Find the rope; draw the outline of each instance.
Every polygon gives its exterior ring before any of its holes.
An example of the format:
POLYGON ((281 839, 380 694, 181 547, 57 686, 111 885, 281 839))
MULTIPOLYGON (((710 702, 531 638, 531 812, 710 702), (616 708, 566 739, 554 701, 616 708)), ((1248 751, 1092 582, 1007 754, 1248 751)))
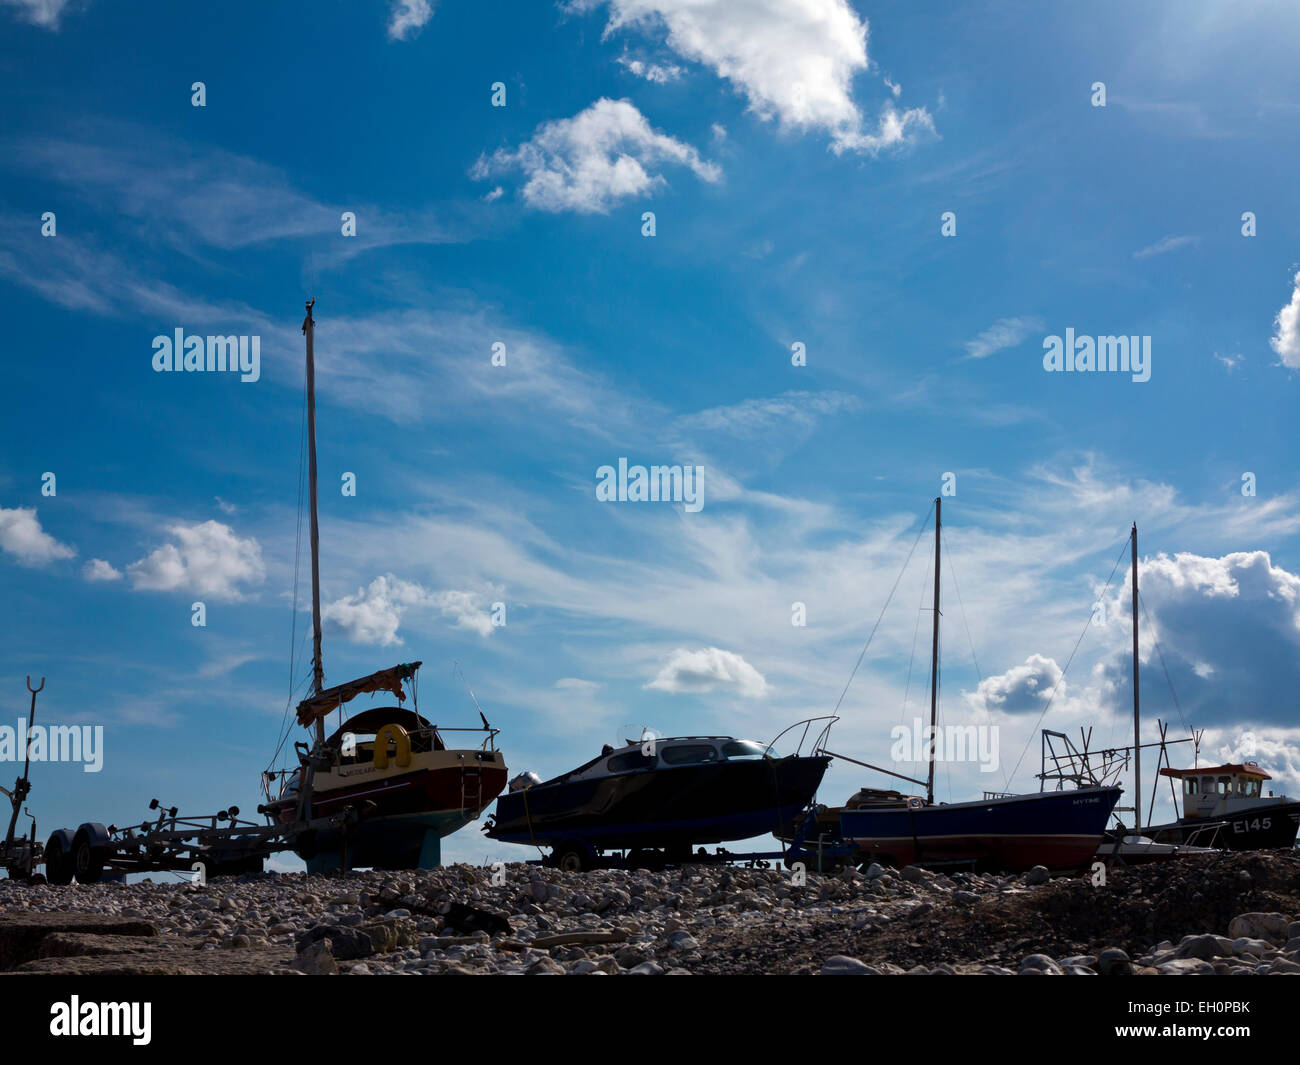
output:
POLYGON ((833 713, 838 713, 841 704, 861 664, 888 607, 895 593, 928 521, 929 512, 933 510, 932 505, 919 529, 911 549, 891 589, 879 616, 860 653, 848 680, 835 706, 833 713))
MULTIPOLYGON (((1010 784, 1031 744, 1033 735, 1037 732, 1043 718, 1052 704, 1070 666, 1092 623, 1092 614, 1090 610, 1088 619, 1046 703, 1027 739, 1026 744, 1015 766, 1006 779, 1006 790, 1010 790, 1010 784)), ((1103 597, 1108 590, 1129 542, 1126 536, 1123 548, 1101 593, 1103 597)))
POLYGON ((1153 643, 1161 662, 1162 668, 1174 703, 1184 730, 1190 735, 1191 731, 1184 717, 1158 640, 1154 634, 1154 627, 1147 612, 1144 601, 1139 590, 1139 605, 1143 616, 1148 623, 1148 631, 1152 632, 1153 643))

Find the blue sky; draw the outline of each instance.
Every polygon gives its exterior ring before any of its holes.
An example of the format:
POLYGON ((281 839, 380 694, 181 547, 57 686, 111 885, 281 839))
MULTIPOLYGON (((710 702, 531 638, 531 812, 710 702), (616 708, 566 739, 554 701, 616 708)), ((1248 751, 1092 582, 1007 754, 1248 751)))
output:
MULTIPOLYGON (((554 774, 585 760, 628 725, 769 739, 793 720, 831 712, 932 500, 949 472, 942 720, 999 726, 1001 770, 941 766, 940 798, 1033 787, 1039 725, 1124 741, 1130 705, 1126 592, 1112 586, 1045 718, 1040 715, 1135 520, 1141 534, 1146 715, 1208 729, 1202 757, 1253 756, 1300 792, 1300 503, 1294 423, 1300 362, 1299 15, 1292 4, 1077 5, 618 0, 571 3, 229 4, 207 11, 156 4, 6 0, 0 7, 0 278, 8 403, 0 432, 0 575, 9 618, 0 658, 12 719, 25 711, 24 674, 49 677, 37 711, 46 722, 103 724, 105 767, 38 766, 30 805, 42 826, 136 819, 153 796, 199 812, 234 802, 251 811, 289 699, 302 390, 302 301, 316 296, 326 680, 422 658, 421 709, 445 725, 475 719, 454 660, 496 726, 512 769, 554 774), (153 372, 153 337, 186 333, 260 336, 260 377, 153 372), (704 505, 597 501, 596 469, 619 462, 703 466, 704 505), (1150 375, 1046 372, 1044 338, 1075 335, 1150 337, 1150 375), (1179 703, 1175 706, 1150 637, 1158 637, 1179 703)), ((923 542, 843 703, 832 747, 872 762, 888 759, 891 726, 925 712, 927 540, 923 542)), ((448 857, 526 856, 521 848, 484 846, 473 826, 446 843, 448 857)), ((837 764, 821 797, 833 802, 880 777, 837 764)), ((295 688, 307 677, 305 583, 299 592, 295 688)))

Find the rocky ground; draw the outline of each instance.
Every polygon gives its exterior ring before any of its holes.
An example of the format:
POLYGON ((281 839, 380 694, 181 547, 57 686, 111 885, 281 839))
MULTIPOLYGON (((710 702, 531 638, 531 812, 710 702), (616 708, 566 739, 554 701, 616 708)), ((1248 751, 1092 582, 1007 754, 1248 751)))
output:
POLYGON ((1110 872, 1103 886, 1084 878, 1049 878, 1042 868, 1018 876, 856 869, 795 884, 787 870, 689 866, 657 872, 612 870, 575 874, 520 864, 507 866, 494 884, 493 869, 460 865, 429 872, 367 873, 323 877, 268 873, 212 882, 202 888, 179 882, 52 887, 0 881, 0 971, 36 973, 518 974, 667 975, 748 973, 1128 975, 1183 974, 1300 974, 1300 854, 1287 851, 1228 854, 1110 872))

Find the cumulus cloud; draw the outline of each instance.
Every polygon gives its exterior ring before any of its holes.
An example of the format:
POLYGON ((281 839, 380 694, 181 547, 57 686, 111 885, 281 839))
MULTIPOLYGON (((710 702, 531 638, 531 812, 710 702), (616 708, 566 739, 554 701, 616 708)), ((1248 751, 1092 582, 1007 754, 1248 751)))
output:
POLYGON ((1275 334, 1270 341, 1270 345, 1283 364, 1292 369, 1300 369, 1300 271, 1294 277, 1294 287, 1289 302, 1279 310, 1274 320, 1275 334))
POLYGON ((1005 318, 1000 319, 978 335, 975 339, 966 343, 967 359, 981 359, 1005 349, 1017 346, 1032 332, 1044 328, 1041 320, 1033 316, 1005 318))
POLYGON ((644 686, 648 689, 660 690, 672 693, 705 692, 721 689, 729 689, 744 697, 755 698, 764 696, 769 689, 765 678, 739 654, 714 647, 691 651, 680 648, 673 651, 655 678, 644 686))
POLYGON ((227 525, 211 520, 195 524, 175 523, 165 529, 173 539, 126 569, 136 590, 167 591, 183 591, 218 600, 236 601, 243 598, 242 586, 262 583, 266 574, 259 543, 255 538, 241 538, 227 525))
POLYGON ((666 46, 684 59, 705 65, 735 86, 758 116, 796 130, 822 130, 830 135, 834 149, 874 152, 905 143, 923 129, 933 132, 932 118, 922 107, 900 112, 890 103, 885 105, 875 131, 866 130, 863 116, 851 95, 853 78, 870 67, 867 51, 867 24, 846 0, 802 0, 798 3, 775 3, 770 0, 572 0, 571 10, 592 10, 607 5, 611 13, 605 35, 634 28, 649 32, 666 29, 666 46))
POLYGON ((389 646, 402 645, 398 630, 407 611, 423 609, 436 612, 453 622, 454 627, 468 629, 486 637, 493 629, 492 618, 475 593, 454 590, 432 591, 415 582, 406 581, 389 574, 374 579, 369 586, 322 607, 322 617, 354 643, 389 646))
POLYGON ((431 0, 393 0, 388 27, 388 35, 391 40, 406 40, 416 36, 419 32, 431 19, 433 12, 431 0))
MULTIPOLYGON (((1177 720, 1178 713, 1163 674, 1166 666, 1183 716, 1191 727, 1282 725, 1294 722, 1294 707, 1277 693, 1300 690, 1300 576, 1274 564, 1267 551, 1233 552, 1217 558, 1181 553, 1145 559, 1139 565, 1140 597, 1145 610, 1141 629, 1142 701, 1151 714, 1177 720)), ((1131 655, 1121 651, 1102 667, 1114 686, 1118 707, 1131 703, 1131 655)), ((1127 633, 1132 604, 1126 584, 1108 605, 1108 614, 1127 633)))
POLYGON ((84 566, 82 572, 83 578, 90 582, 109 582, 121 579, 123 574, 108 562, 97 558, 92 558, 84 566))
POLYGON ((0 551, 13 555, 20 564, 26 566, 41 566, 55 560, 70 558, 76 555, 76 549, 60 542, 45 532, 40 525, 35 508, 20 507, 11 509, 0 507, 0 551))
POLYGON ((1054 659, 1038 654, 1031 654, 1022 665, 1013 667, 1005 672, 982 680, 973 696, 969 700, 975 707, 990 712, 1001 712, 1016 714, 1041 712, 1059 683, 1058 698, 1064 695, 1065 685, 1061 683, 1062 671, 1054 659))
POLYGON ((512 151, 501 150, 479 159, 469 173, 477 180, 502 172, 521 171, 527 178, 521 194, 531 206, 554 212, 606 213, 617 202, 630 196, 643 195, 667 183, 657 168, 662 164, 685 166, 705 182, 717 182, 722 175, 718 167, 702 159, 694 147, 653 129, 638 109, 627 100, 599 99, 574 117, 544 123, 536 129, 531 139, 512 151))

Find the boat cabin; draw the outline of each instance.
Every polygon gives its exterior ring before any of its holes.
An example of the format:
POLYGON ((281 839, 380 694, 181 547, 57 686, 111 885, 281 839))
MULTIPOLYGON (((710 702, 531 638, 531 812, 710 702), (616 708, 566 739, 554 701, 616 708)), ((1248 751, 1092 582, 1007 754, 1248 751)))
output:
POLYGON ((753 741, 723 736, 694 736, 690 737, 655 738, 631 742, 617 750, 607 746, 600 755, 581 766, 552 780, 548 784, 620 775, 635 772, 686 766, 697 766, 734 761, 755 761, 771 756, 767 748, 753 741))
POLYGON ((1262 794, 1264 781, 1273 779, 1253 762, 1189 769, 1161 768, 1160 774, 1181 780, 1183 784, 1183 817, 1188 818, 1204 818, 1219 817, 1255 806, 1285 800, 1262 794))

